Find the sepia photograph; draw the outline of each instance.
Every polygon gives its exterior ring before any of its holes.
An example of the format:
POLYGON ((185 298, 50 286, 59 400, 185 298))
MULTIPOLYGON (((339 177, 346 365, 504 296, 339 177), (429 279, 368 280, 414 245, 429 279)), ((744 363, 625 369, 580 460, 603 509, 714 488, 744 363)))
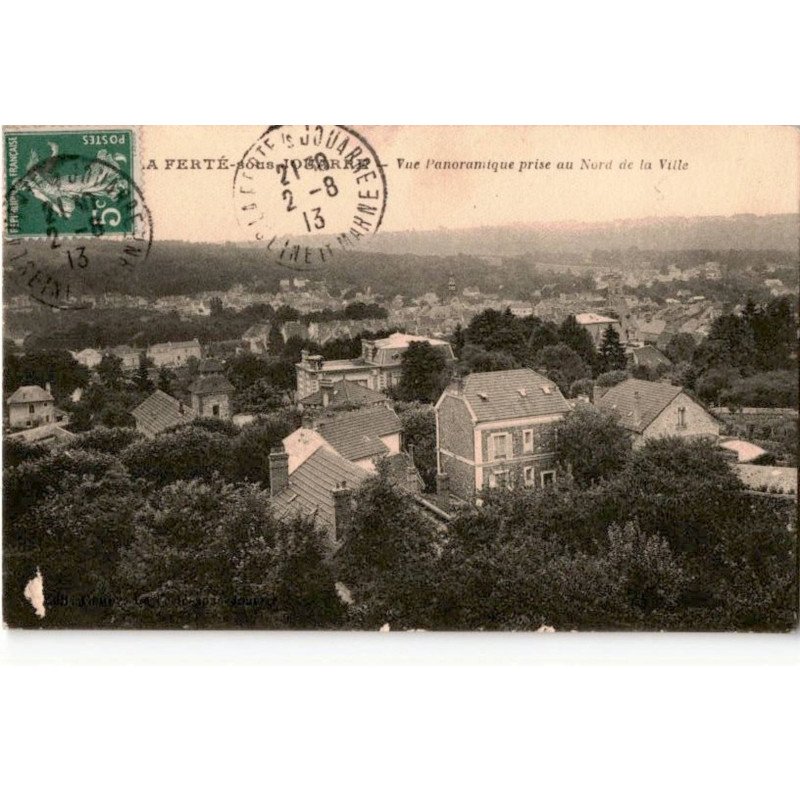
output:
POLYGON ((3 620, 10 628, 241 630, 534 632, 643 631, 791 631, 797 627, 798 285, 800 262, 800 134, 790 127, 132 126, 3 128, 3 620))

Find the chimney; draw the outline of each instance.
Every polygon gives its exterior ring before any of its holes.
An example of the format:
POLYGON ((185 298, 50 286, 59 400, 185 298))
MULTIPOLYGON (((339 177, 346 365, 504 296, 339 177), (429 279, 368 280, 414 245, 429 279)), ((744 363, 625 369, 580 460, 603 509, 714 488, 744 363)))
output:
POLYGON ((51 386, 50 382, 46 382, 45 385, 45 390, 47 393, 51 393, 51 386))
POLYGON ((642 423, 641 404, 640 393, 637 391, 634 392, 634 405, 632 423, 637 430, 641 427, 642 423))
POLYGON ((336 541, 340 541, 344 538, 350 521, 352 510, 352 488, 347 487, 345 480, 333 490, 334 516, 334 537, 336 541))
POLYGON ((270 496, 274 496, 284 489, 288 484, 289 471, 288 470, 288 463, 289 457, 282 447, 276 447, 269 453, 270 496))
POLYGON ((320 389, 322 400, 323 409, 328 406, 333 402, 333 382, 329 379, 324 379, 320 381, 320 389))
POLYGON ((450 505, 449 480, 449 475, 446 473, 438 472, 436 476, 436 483, 437 505, 444 511, 449 511, 450 505))
POLYGON ((464 391, 464 376, 458 373, 453 379, 453 386, 455 391, 457 395, 462 395, 464 391))
POLYGON ((592 389, 592 403, 595 404, 607 393, 609 387, 603 387, 595 384, 592 389))

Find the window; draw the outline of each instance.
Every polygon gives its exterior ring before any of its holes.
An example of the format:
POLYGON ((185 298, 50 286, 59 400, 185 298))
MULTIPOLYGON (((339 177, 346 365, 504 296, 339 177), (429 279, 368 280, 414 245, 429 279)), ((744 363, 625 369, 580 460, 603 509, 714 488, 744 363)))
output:
POLYGON ((524 482, 525 486, 533 486, 534 482, 534 469, 532 466, 524 467, 524 482))
POLYGON ((493 434, 490 438, 490 460, 501 460, 506 459, 510 456, 508 444, 508 434, 504 433, 499 434, 493 434))
POLYGON ((220 407, 217 403, 212 406, 212 415, 217 418, 220 414, 220 407))
POLYGON ((528 429, 523 431, 523 453, 533 453, 533 429, 528 429))
POLYGON ((28 411, 29 414, 34 414, 35 412, 35 408, 34 404, 29 404, 28 411))
POLYGON ((489 484, 490 488, 504 488, 510 485, 509 482, 509 474, 508 470, 494 470, 489 477, 489 484))
POLYGON ((555 482, 555 470, 550 470, 546 471, 541 471, 541 483, 543 488, 548 486, 552 486, 555 482))
POLYGON ((677 411, 678 411, 678 416, 677 429, 686 429, 686 411, 685 407, 679 407, 677 411))

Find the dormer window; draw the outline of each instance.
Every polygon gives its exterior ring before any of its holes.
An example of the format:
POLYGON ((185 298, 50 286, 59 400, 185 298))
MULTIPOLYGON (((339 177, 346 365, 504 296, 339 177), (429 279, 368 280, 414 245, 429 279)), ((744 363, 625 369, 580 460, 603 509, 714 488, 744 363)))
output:
POLYGON ((551 395, 552 393, 552 387, 548 386, 542 386, 541 389, 544 395, 551 395))
POLYGON ((477 395, 482 401, 488 401, 488 395, 482 392, 478 392, 477 395))
POLYGON ((523 387, 517 390, 520 396, 524 398, 525 397, 527 397, 527 388, 523 387))

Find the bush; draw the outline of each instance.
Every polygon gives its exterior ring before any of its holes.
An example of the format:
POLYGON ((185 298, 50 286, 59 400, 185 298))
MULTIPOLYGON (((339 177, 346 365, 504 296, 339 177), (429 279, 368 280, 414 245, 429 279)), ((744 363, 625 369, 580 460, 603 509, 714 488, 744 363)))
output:
POLYGON ((98 427, 77 436, 69 442, 68 449, 92 450, 112 455, 118 455, 127 447, 135 442, 142 440, 142 435, 134 429, 121 427, 115 428, 98 427))

